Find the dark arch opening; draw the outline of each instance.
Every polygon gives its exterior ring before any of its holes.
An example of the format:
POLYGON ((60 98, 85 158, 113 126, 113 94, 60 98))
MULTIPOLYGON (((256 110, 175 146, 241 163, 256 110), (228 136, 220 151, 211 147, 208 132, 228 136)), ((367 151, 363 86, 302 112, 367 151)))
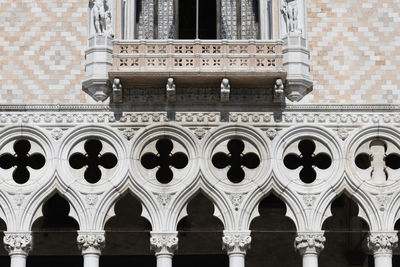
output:
MULTIPOLYGON (((217 39, 217 4, 216 0, 199 0, 199 39, 217 39)), ((179 0, 178 9, 178 39, 196 39, 196 0, 179 0)))
POLYGON ((291 219, 285 216, 286 212, 286 206, 283 201, 273 194, 270 194, 260 202, 258 209, 260 216, 254 219, 251 223, 250 227, 252 239, 251 248, 247 251, 246 260, 246 267, 273 266, 300 266, 301 262, 301 259, 298 253, 294 251, 293 244, 296 234, 296 229, 295 225, 291 219))
POLYGON ((184 217, 178 224, 179 249, 177 250, 173 259, 173 267, 185 267, 189 266, 194 267, 202 267, 206 266, 211 267, 228 267, 228 258, 226 252, 222 250, 222 238, 223 224, 219 219, 213 216, 214 210, 214 205, 204 194, 199 193, 189 202, 187 208, 188 216, 184 217))
POLYGON ((373 267, 373 258, 368 249, 366 243, 369 231, 369 226, 364 220, 358 217, 359 209, 357 204, 345 194, 342 194, 332 202, 331 209, 333 216, 324 221, 322 228, 325 232, 326 241, 325 248, 321 253, 319 257, 319 261, 322 267, 332 267, 336 266, 351 267, 356 266, 369 267, 373 267))
POLYGON ((150 251, 150 232, 152 228, 150 222, 141 216, 142 212, 142 205, 132 194, 128 193, 116 202, 114 210, 116 215, 108 220, 105 226, 106 236, 106 245, 102 252, 102 256, 100 258, 100 266, 104 267, 127 266, 143 266, 145 267, 156 266, 156 259, 154 255, 154 252, 150 251))
MULTIPOLYGON (((0 266, 10 266, 10 256, 9 258, 8 253, 4 248, 4 246, 1 246, 0 251, 0 266)), ((7 229, 6 223, 1 219, 0 220, 0 240, 3 240, 4 236, 4 231, 8 230, 7 229)))
POLYGON ((81 254, 77 246, 76 240, 77 236, 77 230, 79 229, 79 225, 76 220, 68 216, 70 209, 69 203, 58 193, 56 193, 45 202, 42 209, 43 216, 39 218, 33 223, 32 228, 34 244, 34 248, 27 259, 27 267, 34 267, 38 266, 43 267, 51 267, 56 266, 61 267, 78 266, 82 266, 83 262, 81 254))

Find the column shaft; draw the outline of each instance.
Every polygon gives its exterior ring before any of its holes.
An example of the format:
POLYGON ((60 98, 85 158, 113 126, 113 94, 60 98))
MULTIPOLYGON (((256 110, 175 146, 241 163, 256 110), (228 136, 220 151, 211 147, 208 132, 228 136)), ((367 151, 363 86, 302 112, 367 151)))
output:
POLYGON ((245 254, 233 253, 227 255, 229 255, 229 267, 245 267, 245 254))
POLYGON ((302 257, 302 267, 318 267, 318 254, 303 254, 302 257))
POLYGON ((157 256, 156 254, 157 263, 157 267, 172 267, 172 259, 173 255, 165 254, 158 254, 157 256))
POLYGON ((392 254, 381 254, 379 253, 374 255, 374 259, 375 267, 392 267, 392 254))
POLYGON ((26 265, 26 260, 27 256, 22 254, 12 254, 14 255, 10 255, 11 261, 10 267, 25 267, 26 265))
POLYGON ((98 254, 85 254, 83 255, 84 263, 84 267, 99 267, 99 259, 100 255, 98 254))

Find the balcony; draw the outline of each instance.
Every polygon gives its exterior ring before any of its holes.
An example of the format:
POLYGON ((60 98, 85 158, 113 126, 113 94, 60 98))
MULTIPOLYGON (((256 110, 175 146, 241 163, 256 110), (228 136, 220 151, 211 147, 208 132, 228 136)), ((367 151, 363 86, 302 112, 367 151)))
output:
POLYGON ((222 78, 228 77, 232 86, 261 87, 272 88, 277 78, 285 80, 286 72, 283 67, 282 41, 244 40, 118 40, 113 41, 112 68, 107 72, 111 82, 116 76, 122 80, 123 84, 138 85, 165 86, 168 77, 173 77, 179 86, 205 86, 209 85, 218 86, 222 78))

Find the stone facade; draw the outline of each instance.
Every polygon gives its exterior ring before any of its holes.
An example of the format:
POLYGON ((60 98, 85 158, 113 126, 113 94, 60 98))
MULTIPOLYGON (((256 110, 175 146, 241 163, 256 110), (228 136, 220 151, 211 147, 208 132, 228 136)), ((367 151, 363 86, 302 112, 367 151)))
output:
MULTIPOLYGON (((103 255, 151 255, 159 267, 170 267, 177 256, 198 254, 212 256, 224 253, 231 267, 262 266, 265 252, 251 253, 265 247, 290 241, 290 245, 278 251, 282 263, 290 267, 302 261, 303 267, 317 267, 319 259, 330 256, 325 266, 335 266, 334 258, 344 266, 392 267, 393 255, 397 254, 398 235, 395 226, 400 220, 400 82, 396 71, 400 66, 396 50, 400 43, 400 6, 394 1, 319 0, 223 1, 218 5, 221 25, 220 34, 230 40, 174 40, 177 1, 146 0, 137 5, 123 1, 22 1, 0 0, 0 218, 5 224, 3 241, 13 267, 24 267, 32 255, 52 255, 58 235, 73 236, 75 249, 80 251, 85 267, 99 267, 103 255), (201 251, 190 251, 185 243, 190 233, 189 228, 199 226, 189 220, 194 209, 189 206, 199 193, 205 195, 212 207, 208 210, 213 228, 198 232, 192 247, 201 251), (57 194, 66 201, 66 219, 73 221, 67 231, 61 227, 46 232, 51 224, 48 202, 57 194), (117 204, 128 193, 139 201, 126 217, 119 217, 122 209, 117 204), (285 206, 279 210, 273 200, 268 213, 262 210, 263 199, 275 194, 285 206), (355 219, 348 217, 352 208, 346 203, 332 204, 344 194, 350 196, 356 208, 355 219), (119 228, 117 217, 127 221, 132 218, 137 210, 136 228, 119 228), (93 4, 99 4, 96 20, 103 20, 106 31, 94 30, 93 4), (218 237, 218 252, 203 247, 213 234, 218 237), (273 230, 264 227, 258 220, 266 217, 278 226, 273 230), (339 229, 337 233, 328 227, 342 223, 352 228, 339 229), (139 36, 141 40, 121 40, 122 32, 130 36, 139 36), (124 2, 128 8, 126 21, 121 22, 124 2), (285 249, 295 250, 298 256, 288 257, 285 249), (138 23, 125 29, 121 26, 133 21, 138 23), (139 246, 143 236, 148 247, 139 246), (343 217, 337 215, 341 207, 345 210, 343 217), (135 230, 144 235, 135 240, 135 230), (118 249, 118 242, 125 243, 126 247, 118 249), (344 233, 346 238, 334 239, 344 233), (131 13, 137 6, 141 11, 131 13)), ((270 266, 278 266, 278 260, 271 255, 270 266)), ((200 227, 206 220, 200 215, 200 227)))

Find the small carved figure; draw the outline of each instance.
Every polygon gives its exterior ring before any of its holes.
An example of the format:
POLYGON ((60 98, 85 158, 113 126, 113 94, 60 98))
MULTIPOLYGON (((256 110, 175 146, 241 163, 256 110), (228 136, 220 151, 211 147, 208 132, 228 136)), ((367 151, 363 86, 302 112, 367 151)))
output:
POLYGON ((283 16, 286 26, 286 32, 288 35, 291 31, 296 33, 301 32, 298 26, 298 11, 297 0, 282 0, 282 3, 281 12, 283 16))
POLYGON ((168 102, 175 102, 176 100, 176 87, 174 83, 174 79, 172 78, 168 78, 166 86, 166 93, 168 102))
POLYGON ((113 36, 112 30, 111 9, 110 5, 108 1, 109 0, 89 0, 89 3, 92 10, 92 17, 96 34, 105 34, 111 36, 113 36))
POLYGON ((221 102, 227 102, 229 101, 230 93, 230 88, 229 79, 227 78, 223 78, 220 86, 221 88, 220 94, 221 100, 221 102))
POLYGON ((114 82, 112 86, 113 90, 113 98, 114 102, 119 103, 123 102, 122 101, 122 85, 119 78, 114 78, 114 82))
POLYGON ((281 103, 283 99, 284 89, 284 87, 282 79, 277 79, 274 88, 274 102, 279 103, 281 103))

